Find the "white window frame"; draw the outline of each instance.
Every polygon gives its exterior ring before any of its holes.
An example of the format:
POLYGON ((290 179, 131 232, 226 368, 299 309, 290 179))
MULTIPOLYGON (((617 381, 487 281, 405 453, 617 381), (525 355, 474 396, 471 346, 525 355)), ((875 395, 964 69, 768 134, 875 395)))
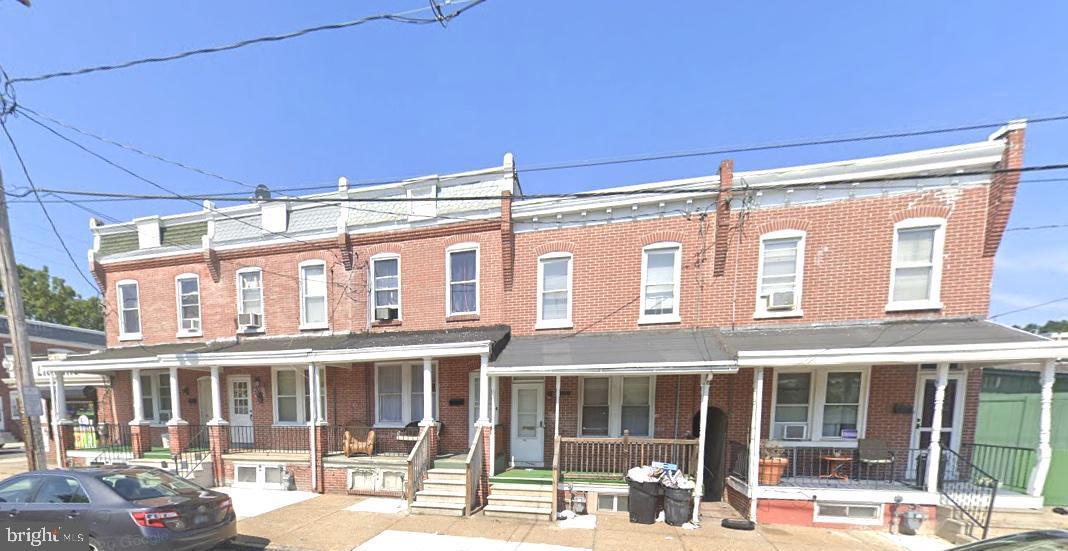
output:
POLYGON ((242 294, 241 281, 242 274, 254 273, 258 274, 259 280, 259 290, 261 325, 257 328, 239 329, 240 332, 251 333, 261 333, 266 331, 266 318, 265 313, 266 309, 264 299, 264 276, 262 268, 254 266, 250 266, 238 269, 235 273, 235 281, 237 312, 239 314, 245 313, 242 294))
MULTIPOLYGON (((422 419, 411 419, 412 389, 412 368, 422 369, 423 365, 420 360, 419 362, 381 362, 375 364, 374 398, 375 422, 374 427, 379 428, 403 428, 409 423, 422 421, 422 419), (379 389, 379 370, 383 367, 397 367, 401 367, 401 422, 383 421, 380 416, 379 389)), ((439 400, 440 392, 439 388, 440 382, 438 375, 438 363, 435 359, 432 363, 432 379, 433 395, 432 399, 433 411, 432 415, 435 420, 439 420, 439 400)))
POLYGON ((870 397, 870 366, 842 366, 838 367, 790 367, 776 368, 773 376, 771 408, 771 430, 773 431, 777 421, 776 414, 778 382, 780 373, 811 373, 808 429, 808 438, 804 440, 772 440, 786 447, 794 446, 798 447, 813 443, 826 442, 842 443, 855 446, 860 439, 865 437, 870 397), (826 403, 826 387, 828 373, 847 372, 861 373, 860 401, 858 406, 857 427, 857 439, 823 436, 823 420, 826 403))
POLYGON ((199 275, 194 273, 184 273, 175 277, 175 285, 177 325, 176 337, 194 337, 203 335, 203 323, 202 296, 199 275), (197 311, 197 321, 198 329, 192 331, 183 329, 182 295, 181 286, 181 281, 193 279, 196 283, 197 311))
POLYGON ((937 310, 942 309, 943 305, 940 300, 940 292, 944 255, 944 245, 946 225, 946 219, 934 217, 922 217, 906 219, 895 224, 893 231, 893 243, 891 253, 890 282, 886 311, 937 310), (897 269, 911 267, 899 265, 897 256, 900 230, 904 230, 934 228, 935 232, 933 239, 931 269, 930 296, 924 300, 894 301, 894 295, 897 269))
POLYGON ((573 254, 565 252, 553 252, 539 256, 537 260, 537 288, 536 303, 537 317, 535 329, 548 329, 569 328, 573 327, 572 316, 573 292, 573 254), (543 320, 544 273, 545 262, 565 260, 567 265, 566 286, 567 299, 566 310, 566 318, 557 320, 543 320))
POLYGON ((369 280, 369 286, 371 293, 370 302, 371 306, 370 315, 371 320, 374 321, 376 309, 378 308, 376 291, 378 291, 374 268, 375 263, 381 261, 396 260, 397 264, 397 308, 398 312, 397 317, 397 321, 402 321, 403 317, 402 294, 402 263, 400 255, 395 253, 380 253, 370 257, 370 269, 368 274, 369 280))
POLYGON ((641 283, 638 325, 639 324, 677 323, 681 321, 680 311, 681 307, 681 269, 682 245, 678 242, 660 242, 648 245, 642 248, 641 283), (645 314, 648 261, 650 252, 662 251, 669 249, 675 249, 673 281, 674 289, 674 305, 673 312, 669 314, 663 314, 649 315, 645 314))
POLYGON ((480 244, 473 242, 457 244, 447 247, 445 251, 445 313, 447 318, 450 317, 474 315, 479 315, 481 306, 480 293, 481 289, 480 280, 481 272, 480 265, 481 261, 480 244), (451 278, 451 254, 456 253, 470 251, 475 251, 475 307, 474 311, 452 312, 451 295, 451 288, 454 283, 451 278))
POLYGON ((300 309, 300 330, 325 329, 329 328, 329 320, 330 316, 329 307, 329 278, 330 274, 325 261, 316 259, 303 261, 298 264, 299 307, 300 309), (304 270, 311 267, 322 267, 323 271, 324 285, 323 306, 324 304, 324 322, 310 323, 306 321, 306 295, 304 270))
POLYGON ((21 418, 20 410, 18 404, 20 399, 18 390, 10 390, 9 393, 9 405, 11 416, 10 415, 11 420, 17 420, 21 418))
POLYGON ((169 399, 171 396, 169 388, 166 394, 162 394, 160 390, 160 378, 164 377, 168 379, 168 384, 170 384, 169 377, 169 371, 148 371, 139 373, 143 377, 149 377, 149 382, 146 389, 145 381, 141 380, 142 399, 147 398, 151 399, 152 405, 150 408, 143 411, 144 419, 154 425, 163 425, 168 421, 174 417, 174 404, 172 403, 169 412, 170 416, 165 420, 160 417, 160 404, 164 395, 169 399))
POLYGON ((797 230, 782 230, 763 234, 760 238, 758 258, 758 269, 756 285, 756 299, 754 319, 761 319, 795 317, 803 316, 803 312, 801 307, 802 301, 805 249, 807 233, 803 231, 797 230), (768 241, 790 240, 797 239, 794 297, 795 295, 794 306, 791 310, 767 310, 767 295, 762 292, 764 272, 765 246, 768 241))
MULTIPOLYGON (((309 401, 313 392, 311 388, 305 389, 307 382, 307 368, 288 366, 272 366, 271 377, 272 420, 274 426, 306 426, 312 422, 307 417, 305 411, 309 409, 309 401), (296 396, 297 402, 296 407, 297 421, 280 421, 278 413, 278 373, 282 371, 291 371, 295 373, 296 379, 296 396)), ((326 389, 326 374, 324 366, 318 366, 318 377, 321 389, 321 416, 323 420, 327 420, 328 403, 326 389)))
POLYGON ((582 433, 583 422, 582 418, 584 403, 584 388, 586 379, 609 378, 609 414, 608 435, 590 435, 591 438, 614 438, 622 436, 622 416, 623 378, 649 378, 649 432, 648 436, 630 435, 631 438, 642 439, 651 439, 655 437, 655 429, 656 407, 655 399, 656 393, 656 375, 598 375, 596 376, 584 376, 579 379, 578 397, 577 430, 579 436, 587 436, 582 433))
POLYGON ((138 280, 129 279, 125 279, 116 282, 116 302, 118 314, 119 341, 127 341, 142 340, 143 324, 142 314, 140 306, 140 292, 138 280), (123 306, 124 299, 122 291, 122 287, 131 284, 134 286, 137 296, 138 332, 127 332, 123 314, 126 310, 123 306))

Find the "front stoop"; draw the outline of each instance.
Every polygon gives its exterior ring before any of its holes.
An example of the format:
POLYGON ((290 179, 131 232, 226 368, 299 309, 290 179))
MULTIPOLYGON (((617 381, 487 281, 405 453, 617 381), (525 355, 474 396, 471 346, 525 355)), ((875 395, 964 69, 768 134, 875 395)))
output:
POLYGON ((418 515, 423 514, 445 516, 464 516, 466 496, 466 470, 451 468, 433 468, 428 471, 428 477, 423 484, 423 489, 416 493, 415 498, 410 507, 410 513, 418 515))
POLYGON ((484 509, 484 515, 492 517, 515 518, 546 521, 551 520, 552 496, 553 490, 551 484, 529 484, 491 483, 488 503, 484 509))

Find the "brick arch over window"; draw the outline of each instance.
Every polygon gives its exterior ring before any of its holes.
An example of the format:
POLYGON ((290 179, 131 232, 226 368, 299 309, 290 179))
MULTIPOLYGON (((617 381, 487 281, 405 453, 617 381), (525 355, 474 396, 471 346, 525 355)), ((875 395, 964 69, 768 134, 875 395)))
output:
POLYGON ((367 246, 362 252, 363 257, 362 260, 367 260, 376 255, 381 254, 391 254, 402 255, 401 250, 396 247, 391 243, 382 243, 384 244, 379 244, 367 246))
POLYGON ((465 243, 475 243, 482 245, 482 234, 457 234, 459 235, 454 235, 447 238, 443 241, 443 247, 447 248, 450 246, 465 243))
POLYGON ((552 241, 538 245, 534 250, 534 256, 539 257, 545 254, 556 252, 565 252, 574 254, 575 246, 573 242, 567 241, 552 241))
POLYGON ((753 235, 758 238, 765 234, 778 231, 791 230, 805 232, 809 232, 810 224, 808 220, 798 219, 785 219, 776 219, 761 224, 756 227, 753 235))
POLYGON ((891 222, 894 224, 908 219, 917 218, 939 218, 948 219, 950 212, 950 208, 946 206, 941 206, 930 205, 914 207, 897 211, 891 214, 891 222))
POLYGON ((659 230, 643 235, 641 238, 641 243, 643 247, 653 244, 663 242, 671 242, 682 243, 684 240, 684 236, 683 232, 675 230, 659 230))

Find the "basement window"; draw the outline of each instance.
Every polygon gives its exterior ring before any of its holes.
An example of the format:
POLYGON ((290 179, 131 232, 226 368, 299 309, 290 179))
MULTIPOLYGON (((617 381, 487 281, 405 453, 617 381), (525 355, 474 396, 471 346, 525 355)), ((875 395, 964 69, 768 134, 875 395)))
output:
POLYGON ((600 513, 615 512, 629 512, 629 499, 627 495, 607 494, 600 493, 597 497, 597 508, 596 512, 600 513))
POLYGON ((883 521, 883 505, 876 503, 850 503, 822 502, 816 501, 814 509, 814 522, 864 525, 881 525, 883 521))

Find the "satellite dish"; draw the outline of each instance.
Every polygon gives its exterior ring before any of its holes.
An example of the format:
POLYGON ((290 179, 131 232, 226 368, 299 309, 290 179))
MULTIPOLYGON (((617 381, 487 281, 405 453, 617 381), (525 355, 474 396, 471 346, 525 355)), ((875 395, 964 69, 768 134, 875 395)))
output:
POLYGON ((258 202, 267 201, 271 199, 271 193, 268 187, 264 184, 260 184, 256 186, 254 193, 254 201, 258 202))

